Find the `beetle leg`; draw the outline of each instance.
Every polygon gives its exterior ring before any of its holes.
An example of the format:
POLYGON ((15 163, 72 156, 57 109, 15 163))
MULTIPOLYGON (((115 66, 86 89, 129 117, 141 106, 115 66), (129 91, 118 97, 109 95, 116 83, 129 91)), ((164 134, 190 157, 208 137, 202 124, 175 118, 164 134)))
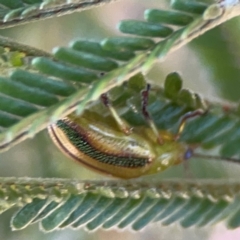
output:
POLYGON ((150 84, 147 84, 146 89, 141 91, 142 103, 142 113, 145 119, 149 125, 155 135, 156 136, 159 143, 159 144, 163 144, 164 142, 161 136, 160 135, 158 130, 150 114, 147 109, 149 96, 150 86, 151 88, 150 84))
POLYGON ((197 110, 190 112, 188 112, 183 116, 179 125, 177 133, 174 138, 176 140, 178 140, 182 133, 185 127, 187 120, 193 118, 197 116, 200 116, 207 112, 201 109, 197 109, 197 110))
POLYGON ((120 129, 127 135, 131 134, 132 130, 132 129, 119 115, 115 109, 112 105, 106 93, 105 93, 101 95, 101 100, 104 105, 108 108, 112 116, 115 120, 120 129))

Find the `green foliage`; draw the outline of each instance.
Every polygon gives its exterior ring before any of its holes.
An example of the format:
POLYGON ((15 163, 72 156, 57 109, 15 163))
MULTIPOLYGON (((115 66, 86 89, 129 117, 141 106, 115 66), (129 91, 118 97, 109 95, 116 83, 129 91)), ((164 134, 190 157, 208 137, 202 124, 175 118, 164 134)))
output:
MULTIPOLYGON (((196 13, 203 13, 204 9, 208 12, 207 5, 197 4, 184 2, 179 5, 174 4, 175 7, 187 11, 191 10, 194 14, 191 22, 184 20, 187 25, 181 28, 176 28, 172 34, 170 29, 161 24, 161 29, 168 29, 169 36, 162 40, 156 42, 151 39, 135 37, 130 38, 126 37, 116 37, 105 39, 100 43, 93 43, 86 41, 83 43, 88 46, 86 49, 80 48, 81 42, 75 42, 68 48, 60 48, 56 49, 52 58, 47 57, 39 51, 39 57, 35 57, 32 61, 30 67, 51 78, 54 77, 66 81, 73 81, 74 86, 79 83, 91 83, 91 91, 85 86, 79 86, 79 90, 74 94, 56 104, 56 98, 47 93, 44 103, 39 103, 38 100, 29 99, 30 103, 38 104, 41 106, 50 106, 52 102, 52 107, 35 114, 15 124, 17 121, 11 122, 15 125, 10 129, 0 134, 0 149, 5 149, 30 136, 32 136, 45 127, 51 122, 64 116, 76 109, 78 114, 82 113, 88 102, 97 100, 100 95, 113 87, 122 83, 138 72, 141 71, 145 72, 151 68, 155 62, 157 58, 162 59, 171 51, 185 44, 193 38, 199 35, 198 31, 204 32, 224 20, 228 16, 226 12, 221 16, 211 20, 205 19, 204 15, 196 15, 196 13), (117 59, 119 59, 119 53, 121 53, 121 57, 126 51, 129 57, 128 61, 120 65, 111 58, 115 50, 117 59), (109 73, 99 80, 101 72, 109 73), (90 53, 86 52, 91 48, 90 53)), ((168 13, 171 20, 172 16, 172 11, 165 12, 165 17, 157 19, 155 10, 147 10, 145 16, 150 19, 147 23, 144 23, 144 28, 135 21, 127 21, 132 26, 137 26, 134 30, 134 34, 141 36, 147 31, 151 32, 156 23, 151 23, 151 19, 152 13, 155 20, 158 20, 158 24, 168 22, 167 17, 168 13)), ((177 27, 183 25, 183 14, 177 16, 173 14, 174 22, 177 27)), ((25 102, 35 88, 19 83, 21 87, 26 87, 26 95, 24 98, 25 102)), ((126 22, 121 22, 119 27, 126 25, 126 22)), ((24 49, 27 55, 33 53, 24 49)), ((12 72, 16 79, 18 72, 12 72)), ((36 88, 40 93, 46 90, 36 88)), ((185 92, 183 98, 187 97, 185 92)), ((33 55, 36 56, 36 50, 33 55)))
POLYGON ((240 224, 240 212, 232 210, 239 207, 239 183, 234 181, 226 183, 224 181, 202 180, 197 183, 194 180, 177 182, 175 179, 148 183, 142 181, 134 182, 123 181, 120 187, 118 182, 114 181, 110 181, 106 183, 86 181, 80 181, 53 179, 38 180, 34 179, 0 179, 2 196, 8 196, 11 200, 6 207, 2 201, 0 206, 4 205, 5 210, 15 204, 25 204, 13 217, 11 222, 13 230, 20 230, 33 223, 39 222, 43 231, 52 231, 57 229, 86 227, 89 231, 100 227, 107 229, 116 226, 120 228, 130 227, 137 231, 143 228, 150 223, 159 221, 165 226, 169 225, 177 221, 184 228, 195 226, 201 227, 213 225, 220 221, 225 220, 229 228, 237 228, 240 224))
MULTIPOLYGON (((123 118, 132 126, 146 125, 141 112, 140 92, 146 85, 145 73, 150 70, 157 60, 163 60, 171 52, 181 47, 208 30, 239 14, 234 5, 216 4, 211 5, 190 1, 172 1, 173 10, 146 9, 144 16, 146 21, 126 20, 119 23, 118 28, 123 33, 133 35, 107 38, 99 42, 84 40, 77 40, 68 47, 59 47, 51 54, 20 44, 8 39, 0 38, 0 94, 0 128, 0 149, 4 151, 19 142, 34 135, 51 123, 75 111, 78 115, 89 109, 100 113, 107 112, 98 100, 100 95, 108 91, 112 104, 123 118)), ((210 225, 226 219, 229 228, 238 228, 240 215, 239 211, 232 213, 232 209, 239 208, 239 182, 228 183, 211 181, 194 182, 164 181, 155 183, 133 182, 79 182, 71 180, 1 179, 0 196, 0 211, 2 212, 16 205, 22 207, 12 220, 12 229, 22 229, 32 223, 39 222, 45 231, 68 227, 77 228, 85 225, 90 231, 101 226, 106 229, 115 226, 122 228, 129 226, 136 230, 140 230, 151 222, 161 221, 164 226, 178 221, 182 227, 210 225)), ((212 158, 204 153, 204 149, 218 147, 218 157, 237 162, 240 156, 239 142, 240 138, 239 123, 239 108, 235 106, 226 106, 202 99, 197 93, 182 88, 182 80, 179 74, 174 72, 168 75, 163 88, 153 84, 150 93, 148 109, 157 127, 175 133, 182 117, 185 113, 198 109, 204 110, 206 114, 191 121, 186 127, 180 138, 181 141, 201 147, 203 157, 212 158)), ((4 28, 38 19, 52 17, 112 1, 75 1, 71 3, 58 0, 24 0, 12 1, 0 0, 0 26, 4 28)))
POLYGON ((64 14, 68 14, 73 12, 79 10, 87 9, 91 7, 110 2, 117 1, 115 0, 106 0, 94 1, 76 0, 72 2, 65 0, 64 1, 60 0, 1 0, 0 3, 3 6, 0 6, 0 28, 4 28, 21 24, 26 22, 35 21, 39 19, 49 18, 53 16, 59 16, 64 14))

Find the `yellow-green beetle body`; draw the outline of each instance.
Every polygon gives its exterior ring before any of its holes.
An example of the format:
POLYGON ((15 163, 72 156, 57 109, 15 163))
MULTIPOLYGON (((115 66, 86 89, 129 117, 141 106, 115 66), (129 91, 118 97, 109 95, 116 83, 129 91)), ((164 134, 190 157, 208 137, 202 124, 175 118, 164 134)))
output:
POLYGON ((139 177, 145 175, 160 172, 173 165, 178 164, 184 160, 188 154, 189 150, 188 145, 175 141, 173 135, 166 131, 159 131, 164 143, 160 145, 156 137, 151 128, 145 127, 137 127, 133 128, 132 133, 127 135, 119 129, 114 120, 111 116, 107 117, 103 117, 96 113, 91 112, 87 112, 80 116, 72 114, 65 118, 60 120, 55 124, 50 125, 48 129, 51 137, 61 151, 71 158, 91 169, 117 177, 126 179, 139 177))

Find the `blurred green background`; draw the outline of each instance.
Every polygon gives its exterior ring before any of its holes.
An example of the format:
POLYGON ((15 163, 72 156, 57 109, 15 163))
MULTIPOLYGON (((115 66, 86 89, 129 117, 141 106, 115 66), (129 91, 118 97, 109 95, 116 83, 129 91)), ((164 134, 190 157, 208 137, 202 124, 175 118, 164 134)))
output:
MULTIPOLYGON (((185 47, 170 55, 164 63, 158 63, 148 75, 149 80, 162 84, 165 76, 172 71, 181 71, 184 81, 184 86, 200 93, 205 97, 215 101, 232 101, 237 102, 240 98, 240 58, 238 54, 240 47, 240 35, 239 31, 240 23, 240 17, 228 22, 204 35, 185 47)), ((50 52, 56 46, 66 46, 70 41, 78 39, 87 39, 98 40, 119 34, 115 27, 120 20, 127 19, 143 19, 143 11, 148 8, 167 8, 169 4, 159 0, 124 0, 95 9, 52 19, 37 22, 5 30, 0 31, 1 35, 10 37, 24 43, 50 52)), ((143 231, 138 233, 129 230, 119 231, 115 229, 110 231, 104 231, 100 230, 90 233, 82 229, 77 231, 67 230, 47 233, 40 232, 37 225, 30 226, 24 230, 16 232, 10 232, 10 217, 16 209, 0 214, 0 239, 14 240, 39 239, 63 240, 68 239, 101 240, 105 239, 126 240, 156 239, 160 240, 171 239, 175 240, 186 239, 198 240, 207 239, 213 240, 230 239, 240 239, 240 230, 228 231, 221 223, 214 228, 194 229, 183 229, 175 225, 165 228, 156 223, 148 227, 143 231)), ((9 151, 0 155, 0 177, 7 177, 13 176, 22 177, 39 177, 43 178, 50 177, 88 179, 107 179, 107 178, 85 169, 63 156, 53 144, 49 138, 45 130, 34 138, 26 141, 16 146, 9 151)), ((189 164, 189 169, 193 178, 238 178, 240 167, 227 164, 192 160, 189 164)), ((186 178, 186 173, 182 166, 177 166, 154 178, 173 177, 186 178)), ((146 178, 151 180, 153 176, 146 178)))

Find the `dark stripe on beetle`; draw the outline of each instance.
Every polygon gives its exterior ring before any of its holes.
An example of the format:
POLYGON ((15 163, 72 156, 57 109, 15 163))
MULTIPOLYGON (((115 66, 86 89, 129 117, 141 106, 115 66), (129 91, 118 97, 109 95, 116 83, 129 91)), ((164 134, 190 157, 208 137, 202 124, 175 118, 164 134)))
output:
POLYGON ((71 152, 66 148, 65 147, 62 143, 62 142, 58 137, 53 127, 52 126, 51 124, 48 128, 49 128, 49 132, 50 130, 53 135, 54 140, 55 139, 57 143, 63 151, 67 154, 72 158, 78 162, 79 162, 84 165, 92 169, 96 169, 94 170, 102 172, 108 174, 109 174, 108 172, 91 165, 91 164, 86 163, 86 162, 79 158, 71 152))
POLYGON ((67 136, 76 148, 83 153, 95 160, 106 164, 122 167, 132 168, 136 168, 143 167, 150 163, 150 159, 141 157, 133 156, 127 156, 110 154, 102 152, 97 149, 88 142, 87 136, 83 133, 81 132, 81 128, 73 123, 67 123, 63 120, 59 120, 56 124, 67 136))

